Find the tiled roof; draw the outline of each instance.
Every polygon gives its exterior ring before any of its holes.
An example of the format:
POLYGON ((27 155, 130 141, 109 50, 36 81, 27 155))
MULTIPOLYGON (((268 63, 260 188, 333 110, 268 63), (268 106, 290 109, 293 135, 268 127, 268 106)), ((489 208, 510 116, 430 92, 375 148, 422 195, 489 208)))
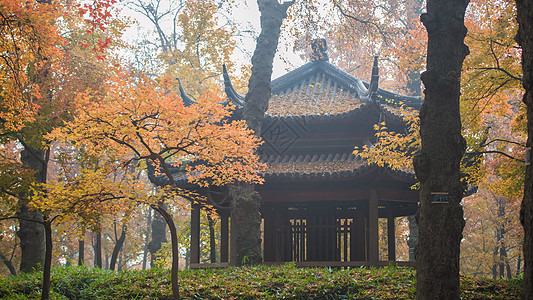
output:
MULTIPOLYGON (((342 118, 353 115, 363 106, 374 103, 386 105, 392 107, 407 106, 419 109, 422 103, 421 98, 401 95, 378 88, 378 72, 377 59, 375 59, 370 83, 364 82, 341 70, 325 60, 313 61, 306 64, 272 81, 271 86, 272 96, 269 102, 269 107, 265 114, 265 119, 276 118, 308 118, 331 119, 342 118)), ((235 92, 225 68, 223 68, 225 88, 228 99, 239 108, 243 106, 244 96, 235 92)), ((393 115, 395 110, 389 110, 393 115)))
MULTIPOLYGON (((267 170, 262 174, 265 178, 275 179, 292 178, 290 179, 309 178, 333 179, 341 177, 352 177, 365 172, 379 167, 372 165, 368 165, 363 161, 350 153, 330 153, 328 154, 300 155, 273 155, 262 157, 261 162, 267 163, 267 170)), ((174 177, 176 184, 183 187, 189 185, 186 173, 182 168, 167 165, 174 177)), ((170 183, 166 176, 156 171, 150 163, 148 167, 149 171, 150 180, 156 184, 164 186, 170 183)), ((410 180, 415 180, 414 172, 410 171, 393 171, 387 168, 380 168, 391 175, 410 180)))
POLYGON ((297 84, 275 94, 273 94, 269 102, 269 106, 265 116, 272 117, 313 116, 335 115, 352 111, 362 106, 363 102, 359 98, 358 92, 348 87, 342 85, 329 75, 323 72, 317 72, 297 84))
POLYGON ((342 172, 352 172, 363 165, 363 161, 357 159, 353 154, 345 153, 331 154, 298 155, 271 155, 261 160, 267 164, 267 168, 265 175, 281 174, 322 175, 327 175, 342 172))
MULTIPOLYGON (((267 169, 264 175, 267 178, 331 178, 357 176, 356 175, 377 167, 373 165, 367 165, 363 160, 359 159, 351 153, 331 153, 327 154, 301 155, 272 155, 262 158, 261 161, 267 164, 267 169)), ((410 171, 393 171, 387 168, 382 168, 392 175, 404 178, 408 180, 414 180, 414 172, 410 171)))

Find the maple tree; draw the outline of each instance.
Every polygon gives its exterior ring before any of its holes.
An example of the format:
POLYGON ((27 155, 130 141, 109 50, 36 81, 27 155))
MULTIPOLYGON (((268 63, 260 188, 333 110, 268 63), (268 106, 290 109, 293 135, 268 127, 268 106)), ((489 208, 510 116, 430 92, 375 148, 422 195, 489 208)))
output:
MULTIPOLYGON (((158 75, 179 79, 184 92, 193 99, 200 98, 205 91, 220 91, 222 65, 226 64, 230 71, 234 71, 235 67, 230 58, 236 46, 234 37, 235 31, 235 25, 224 20, 224 7, 233 5, 229 3, 221 3, 211 0, 178 1, 167 3, 162 0, 149 1, 141 0, 135 0, 128 3, 129 7, 141 13, 152 26, 153 32, 157 34, 157 39, 145 38, 138 43, 144 46, 150 64, 156 64, 155 68, 142 63, 140 68, 147 71, 153 68, 158 75), (157 57, 156 61, 152 57, 157 57)), ((159 216, 157 216, 152 230, 152 241, 149 246, 153 261, 164 237, 164 222, 158 220, 159 216)), ((174 92, 178 92, 179 85, 170 87, 174 92)), ((246 72, 241 76, 237 78, 245 78, 246 72)))
POLYGON ((138 181, 124 180, 118 183, 108 177, 104 169, 82 170, 72 183, 62 184, 55 182, 40 185, 38 189, 34 189, 32 200, 29 204, 30 207, 43 213, 44 217, 42 224, 45 228, 46 248, 43 270, 43 284, 42 299, 48 299, 50 291, 50 272, 52 261, 52 222, 64 222, 72 218, 79 218, 87 226, 91 226, 98 231, 100 217, 103 213, 110 214, 124 211, 128 203, 126 201, 132 199, 140 199, 139 191, 145 190, 138 186, 138 181))
MULTIPOLYGON (((12 161, 12 166, 30 171, 35 176, 29 181, 46 182, 50 155, 50 145, 43 139, 43 135, 69 118, 69 101, 76 92, 87 87, 93 81, 87 80, 94 72, 81 71, 76 49, 80 48, 77 32, 90 21, 92 25, 100 24, 99 29, 83 33, 87 37, 91 36, 98 46, 86 53, 86 58, 93 57, 102 58, 102 53, 109 43, 98 43, 103 35, 104 25, 110 14, 91 14, 102 10, 109 11, 109 5, 105 8, 98 8, 98 1, 87 11, 91 13, 85 21, 80 19, 76 2, 20 1, 3 1, 0 6, 2 21, 0 28, 3 37, 0 52, 3 58, 0 64, 1 92, 2 102, 0 110, 2 144, 15 141, 23 146, 20 160, 12 161), (63 34, 66 28, 73 29, 63 34)), ((21 242, 21 272, 30 272, 42 267, 44 248, 43 227, 37 223, 42 221, 42 215, 36 211, 30 211, 27 205, 32 192, 28 189, 9 195, 17 200, 17 215, 21 221, 17 234, 21 242)), ((106 38, 116 37, 118 32, 114 32, 106 38)), ((89 65, 90 58, 85 60, 85 66, 89 65)))
MULTIPOLYGON (((76 147, 83 147, 88 154, 97 156, 105 153, 116 158, 120 165, 126 166, 133 162, 145 162, 156 167, 159 173, 168 180, 173 193, 180 196, 198 200, 195 194, 180 188, 167 164, 182 167, 188 176, 188 182, 197 186, 223 185, 238 181, 245 182, 261 183, 262 179, 257 173, 263 167, 255 153, 261 141, 246 126, 244 121, 230 121, 231 107, 216 95, 209 92, 204 93, 194 104, 186 105, 178 95, 170 91, 176 83, 166 79, 152 79, 141 72, 136 74, 125 72, 117 68, 105 86, 105 94, 101 97, 93 92, 80 93, 77 98, 77 113, 73 121, 54 133, 53 137, 75 143, 76 147)), ((179 298, 179 290, 177 284, 177 262, 178 256, 177 233, 172 219, 160 200, 151 203, 152 208, 162 214, 171 231, 173 254, 172 276, 173 294, 179 298)))

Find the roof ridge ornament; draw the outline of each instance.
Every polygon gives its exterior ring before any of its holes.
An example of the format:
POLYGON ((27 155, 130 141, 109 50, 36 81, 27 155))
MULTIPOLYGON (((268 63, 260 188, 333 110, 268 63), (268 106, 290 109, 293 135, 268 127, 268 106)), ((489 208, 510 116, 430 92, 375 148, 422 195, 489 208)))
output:
POLYGON ((369 83, 367 88, 363 87, 365 86, 360 87, 360 90, 362 90, 360 94, 360 98, 365 101, 367 102, 374 103, 378 102, 378 93, 379 79, 379 75, 378 56, 374 56, 373 64, 370 83, 369 83))
POLYGON ((312 55, 311 56, 311 61, 329 61, 328 55, 327 52, 327 43, 326 39, 322 38, 318 39, 315 39, 311 41, 311 47, 313 51, 312 55))

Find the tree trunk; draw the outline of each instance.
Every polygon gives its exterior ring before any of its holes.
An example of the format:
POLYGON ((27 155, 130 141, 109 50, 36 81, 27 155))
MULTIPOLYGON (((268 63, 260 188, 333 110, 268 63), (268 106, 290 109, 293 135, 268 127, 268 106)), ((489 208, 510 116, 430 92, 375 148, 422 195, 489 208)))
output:
POLYGON ((114 246, 112 254, 109 268, 110 270, 114 270, 118 257, 118 255, 123 246, 125 240, 127 228, 128 227, 124 224, 122 227, 121 234, 114 246))
POLYGON ((15 276, 17 275, 16 270, 11 260, 6 257, 1 253, 0 254, 0 258, 5 265, 7 267, 10 272, 10 274, 15 276))
POLYGON ((84 260, 85 245, 85 241, 84 239, 80 239, 78 242, 79 246, 78 259, 78 266, 83 266, 84 264, 85 258, 84 260))
POLYGON ((179 250, 178 245, 177 230, 174 222, 171 215, 167 212, 161 203, 157 205, 152 205, 152 208, 161 214, 169 227, 171 236, 172 254, 171 280, 171 286, 174 300, 180 300, 179 287, 179 280, 178 276, 179 264, 179 250))
POLYGON ((498 264, 498 260, 497 255, 499 251, 499 243, 497 243, 493 252, 493 262, 491 270, 492 270, 492 276, 493 280, 496 280, 498 276, 497 268, 498 264))
MULTIPOLYGON (((527 114, 528 122, 527 120, 528 138, 526 144, 527 147, 533 147, 533 0, 516 0, 517 10, 517 17, 519 28, 516 38, 522 49, 522 63, 523 75, 522 82, 525 89, 525 93, 523 97, 523 101, 526 105, 527 114)), ((526 168, 523 200, 521 205, 520 218, 524 231, 524 241, 523 245, 524 261, 523 299, 533 299, 533 169, 530 163, 526 168)))
POLYGON ((51 224, 51 222, 47 220, 42 223, 44 228, 46 240, 45 253, 44 265, 43 272, 43 276, 42 291, 41 300, 46 300, 50 299, 50 294, 51 282, 50 284, 51 270, 52 254, 53 246, 51 224))
POLYGON ((102 266, 102 238, 101 231, 97 232, 96 232, 94 248, 94 267, 100 268, 101 270, 102 266))
POLYGON ((231 252, 230 263, 237 265, 243 265, 258 264, 262 262, 261 247, 261 238, 260 229, 261 219, 259 211, 261 198, 259 194, 254 191, 253 185, 241 183, 230 187, 230 193, 232 197, 231 220, 231 252))
POLYGON ((522 261, 521 263, 522 257, 520 252, 517 259, 516 275, 517 277, 520 274, 521 270, 521 265, 522 261))
MULTIPOLYGON (((261 14, 260 20, 261 30, 252 59, 252 73, 248 85, 248 92, 245 97, 243 117, 247 124, 256 134, 260 136, 261 127, 271 94, 270 84, 274 59, 279 39, 281 24, 286 15, 287 10, 293 2, 288 2, 281 4, 276 0, 256 0, 261 14)), ((248 264, 262 263, 260 229, 261 219, 259 211, 261 199, 260 195, 255 191, 253 185, 241 183, 232 187, 231 212, 231 254, 230 262, 235 265, 248 264)))
POLYGON ((421 19, 428 33, 427 68, 421 77, 425 87, 425 99, 420 112, 420 129, 422 148, 414 159, 415 172, 420 182, 420 207, 417 213, 417 222, 419 226, 419 243, 416 250, 417 272, 417 299, 459 299, 459 270, 460 244, 464 225, 463 210, 460 203, 464 192, 460 180, 460 162, 466 148, 466 143, 461 134, 461 125, 459 105, 460 91, 460 78, 463 61, 469 51, 463 40, 467 31, 464 25, 464 17, 468 0, 427 0, 427 13, 421 15, 421 19), (436 201, 432 201, 432 193, 447 193, 442 198, 435 194, 436 201))
POLYGON ((509 259, 505 245, 505 243, 502 247, 502 255, 504 259, 504 264, 507 274, 507 279, 511 279, 512 277, 512 273, 509 259))
POLYGON ((210 262, 212 263, 216 263, 216 247, 215 230, 214 225, 215 227, 215 223, 214 221, 209 214, 208 212, 206 215, 207 216, 209 232, 210 246, 210 262))
MULTIPOLYGON (((152 223, 152 231, 151 240, 148 244, 148 249, 151 255, 151 264, 152 268, 155 265, 157 257, 157 253, 161 248, 163 242, 166 242, 166 223, 163 217, 159 214, 154 216, 152 223)), ((158 206, 160 206, 164 209, 166 209, 162 203, 158 203, 158 206)))
MULTIPOLYGON (((43 219, 41 212, 30 211, 27 205, 30 195, 29 191, 21 196, 19 205, 20 209, 16 216, 20 218, 20 225, 17 234, 20 240, 21 255, 20 272, 27 273, 42 269, 44 261, 45 247, 45 242, 44 229, 42 225, 43 219)), ((21 153, 21 159, 23 166, 35 171, 35 180, 39 183, 45 183, 46 181, 48 151, 37 150, 26 147, 21 153)))

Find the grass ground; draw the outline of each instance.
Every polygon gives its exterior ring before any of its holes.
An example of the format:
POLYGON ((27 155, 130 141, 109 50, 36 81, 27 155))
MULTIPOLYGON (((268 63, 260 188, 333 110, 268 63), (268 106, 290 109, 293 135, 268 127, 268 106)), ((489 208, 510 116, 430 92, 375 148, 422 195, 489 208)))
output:
MULTIPOLYGON (((180 272, 180 291, 183 299, 413 299, 415 295, 415 271, 408 268, 388 267, 376 269, 370 268, 337 269, 321 268, 299 268, 289 265, 268 267, 264 266, 221 269, 188 270, 180 272)), ((169 270, 155 269, 144 271, 129 271, 117 273, 112 271, 81 267, 69 267, 52 269, 52 299, 171 299, 170 274, 169 270)), ((500 281, 469 277, 461 277, 462 299, 519 299, 520 280, 500 281)), ((0 299, 39 299, 40 295, 41 273, 14 277, 0 278, 0 299)))

